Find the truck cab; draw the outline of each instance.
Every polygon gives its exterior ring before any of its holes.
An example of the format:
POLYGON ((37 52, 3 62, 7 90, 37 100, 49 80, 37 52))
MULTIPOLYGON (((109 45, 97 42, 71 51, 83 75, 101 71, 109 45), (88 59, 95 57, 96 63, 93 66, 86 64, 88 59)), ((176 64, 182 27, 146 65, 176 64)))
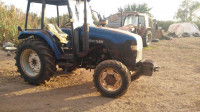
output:
POLYGON ((109 18, 108 16, 108 24, 107 26, 112 28, 116 28, 122 30, 128 31, 139 35, 142 37, 144 47, 148 47, 150 44, 152 40, 152 31, 153 23, 151 17, 146 14, 141 13, 137 12, 121 12, 123 13, 118 13, 110 16, 109 18))

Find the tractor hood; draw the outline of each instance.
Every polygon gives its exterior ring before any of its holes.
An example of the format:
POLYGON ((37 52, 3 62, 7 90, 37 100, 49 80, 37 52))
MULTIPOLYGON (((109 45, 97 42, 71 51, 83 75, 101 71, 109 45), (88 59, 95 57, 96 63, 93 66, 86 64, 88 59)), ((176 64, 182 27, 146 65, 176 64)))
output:
POLYGON ((97 39, 107 40, 112 42, 116 44, 123 44, 127 41, 135 41, 137 45, 138 49, 142 49, 143 48, 143 44, 142 39, 139 35, 131 33, 130 32, 117 29, 110 28, 104 27, 94 27, 90 26, 89 29, 90 29, 89 33, 90 37, 99 38, 97 39))

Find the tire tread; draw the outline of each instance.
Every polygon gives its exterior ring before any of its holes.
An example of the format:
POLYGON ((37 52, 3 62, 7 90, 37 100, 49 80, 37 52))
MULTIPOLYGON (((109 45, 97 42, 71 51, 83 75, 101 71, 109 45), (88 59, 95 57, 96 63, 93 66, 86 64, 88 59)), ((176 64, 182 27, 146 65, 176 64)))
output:
POLYGON ((47 81, 51 79, 50 78, 54 75, 56 69, 55 58, 53 53, 49 46, 41 39, 37 38, 28 38, 30 39, 26 39, 19 44, 16 54, 15 58, 16 62, 16 65, 18 69, 17 72, 18 70, 21 74, 21 77, 23 77, 25 82, 27 82, 32 85, 37 85, 44 84, 46 80, 47 81), (44 60, 43 74, 40 74, 38 78, 33 80, 33 79, 27 77, 20 68, 20 64, 18 59, 20 59, 20 54, 19 54, 24 46, 34 46, 35 48, 40 50, 41 51, 37 51, 41 53, 41 55, 45 57, 44 60))
POLYGON ((102 62, 96 67, 96 68, 93 75, 93 81, 94 85, 97 89, 97 91, 99 91, 102 95, 103 96, 114 98, 120 97, 120 96, 124 95, 127 91, 130 85, 131 81, 131 76, 129 71, 125 65, 118 61, 114 60, 107 60, 102 62), (122 91, 119 92, 119 94, 109 94, 104 92, 98 84, 96 79, 100 68, 101 69, 106 65, 114 66, 119 68, 118 71, 121 71, 125 76, 128 82, 127 87, 125 86, 122 91))

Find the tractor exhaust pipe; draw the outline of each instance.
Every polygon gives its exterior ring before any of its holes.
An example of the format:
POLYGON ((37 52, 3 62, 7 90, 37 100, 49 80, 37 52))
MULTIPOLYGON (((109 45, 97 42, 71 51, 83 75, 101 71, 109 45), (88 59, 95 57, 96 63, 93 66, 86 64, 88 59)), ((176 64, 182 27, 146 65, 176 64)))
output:
POLYGON ((84 29, 83 34, 84 32, 83 37, 84 37, 83 40, 83 52, 87 53, 89 50, 89 27, 87 23, 87 0, 84 0, 84 26, 83 27, 84 29))

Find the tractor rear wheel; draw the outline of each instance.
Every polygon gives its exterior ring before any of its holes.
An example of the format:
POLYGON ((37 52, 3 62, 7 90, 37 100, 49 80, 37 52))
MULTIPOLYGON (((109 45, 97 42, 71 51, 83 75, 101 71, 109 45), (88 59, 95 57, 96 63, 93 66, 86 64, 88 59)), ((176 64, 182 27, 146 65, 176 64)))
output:
POLYGON ((27 82, 32 85, 39 85, 45 83, 45 81, 48 81, 54 74, 56 70, 55 58, 53 53, 49 47, 43 40, 36 38, 32 38, 25 40, 19 45, 17 50, 15 60, 16 58, 16 65, 21 75, 24 79, 27 82))
POLYGON ((151 43, 153 38, 152 36, 152 32, 149 30, 147 30, 143 39, 143 45, 144 47, 148 47, 151 43))
POLYGON ((125 65, 120 62, 113 60, 108 60, 100 63, 96 68, 93 75, 94 79, 93 81, 94 81, 95 86, 97 89, 102 95, 103 96, 115 98, 115 97, 119 97, 126 93, 126 92, 130 85, 131 81, 131 76, 129 71, 125 65))

